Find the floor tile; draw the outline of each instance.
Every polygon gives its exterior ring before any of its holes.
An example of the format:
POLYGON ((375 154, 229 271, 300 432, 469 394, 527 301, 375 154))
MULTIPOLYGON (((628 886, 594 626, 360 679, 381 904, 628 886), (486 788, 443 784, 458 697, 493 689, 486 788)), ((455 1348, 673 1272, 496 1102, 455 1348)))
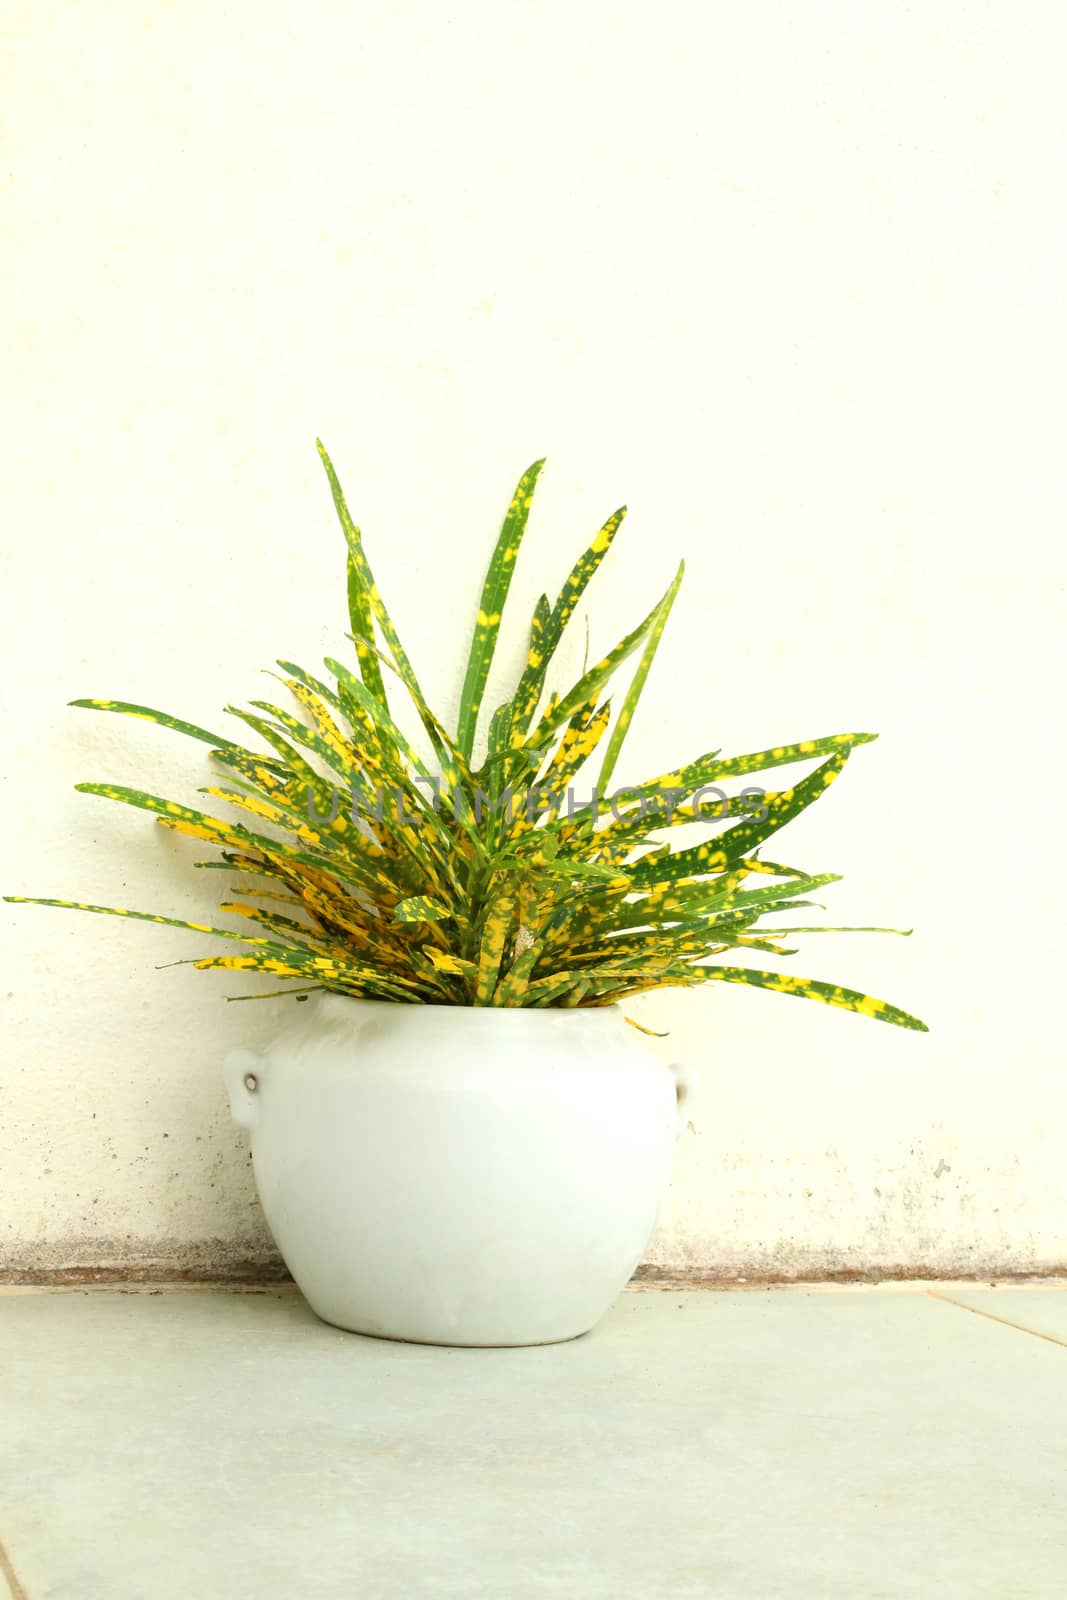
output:
POLYGON ((570 1344, 527 1350, 449 1350, 362 1339, 321 1325, 294 1293, 43 1293, 0 1299, 0 1535, 29 1600, 404 1600, 778 1600, 1061 1600, 1067 1581, 1067 1351, 919 1293, 806 1292, 630 1293, 592 1335, 570 1344))
POLYGON ((983 1290, 945 1290, 943 1295, 957 1304, 1030 1330, 1045 1337, 1062 1341, 1067 1347, 1067 1285, 1036 1285, 1019 1288, 999 1288, 983 1290))

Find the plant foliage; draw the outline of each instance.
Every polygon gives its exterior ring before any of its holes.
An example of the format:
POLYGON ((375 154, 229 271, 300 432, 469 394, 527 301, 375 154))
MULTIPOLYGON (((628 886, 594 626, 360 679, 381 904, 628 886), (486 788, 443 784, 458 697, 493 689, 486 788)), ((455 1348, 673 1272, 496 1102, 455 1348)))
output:
POLYGON ((810 875, 762 857, 761 848, 834 783, 854 749, 874 734, 837 734, 725 759, 715 750, 607 801, 608 785, 680 584, 683 568, 644 618, 569 688, 546 693, 554 655, 585 590, 611 546, 626 510, 615 511, 579 558, 554 603, 542 595, 532 616, 526 660, 512 695, 486 719, 481 714, 504 607, 543 461, 535 462, 519 481, 486 573, 453 735, 431 711, 383 602, 331 461, 318 446, 346 542, 353 663, 328 660, 321 678, 288 661, 278 663, 292 708, 257 700, 251 709, 226 708, 266 748, 258 749, 144 706, 114 700, 77 700, 73 705, 146 719, 208 744, 217 773, 205 811, 117 784, 92 782, 78 789, 148 811, 164 826, 210 844, 221 855, 198 865, 224 870, 236 883, 219 906, 232 928, 65 900, 33 901, 190 929, 228 941, 229 953, 201 956, 194 966, 271 975, 288 983, 274 995, 326 989, 353 996, 399 1002, 516 1007, 600 1007, 661 986, 731 981, 809 998, 918 1030, 925 1025, 890 1003, 829 983, 747 965, 748 952, 787 957, 783 937, 829 929, 779 925, 765 919, 806 907, 835 874, 810 875), (818 764, 797 782, 765 793, 700 802, 705 787, 806 762, 818 764), (425 734, 425 759, 394 721, 389 699, 399 691, 409 697, 425 734), (605 691, 618 667, 638 656, 628 689, 614 711, 605 691), (599 759, 599 783, 577 804, 575 778, 599 759), (677 827, 703 830, 698 842, 671 849, 677 827), (486 728, 485 756, 473 766, 479 720, 486 728))

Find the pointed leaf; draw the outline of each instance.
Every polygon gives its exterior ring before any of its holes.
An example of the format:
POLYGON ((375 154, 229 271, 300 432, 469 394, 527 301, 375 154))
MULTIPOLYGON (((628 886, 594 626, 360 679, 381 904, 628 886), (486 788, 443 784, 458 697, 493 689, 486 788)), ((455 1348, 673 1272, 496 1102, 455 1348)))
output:
POLYGON ((710 966, 701 969, 703 981, 717 980, 747 984, 822 1002, 907 1028, 927 1032, 928 1026, 912 1015, 886 1002, 857 991, 824 982, 781 973, 745 968, 710 966))
POLYGON ((617 715, 603 758, 599 782, 600 789, 606 793, 624 739, 629 727, 684 574, 685 567, 684 560, 679 566, 675 579, 658 609, 655 620, 649 632, 633 678, 617 715))
MULTIPOLYGON (((520 744, 527 731, 541 697, 547 672, 563 633, 588 584, 607 553, 626 514, 625 505, 612 514, 575 565, 564 585, 549 617, 545 619, 540 600, 535 616, 527 662, 514 697, 513 736, 515 742, 520 744)), ((583 677, 587 669, 583 662, 583 677)))
POLYGON ((554 731, 565 723, 588 701, 596 696, 601 688, 617 669, 642 643, 655 623, 661 607, 668 597, 664 594, 641 623, 630 633, 605 657, 585 673, 566 695, 547 708, 536 728, 526 742, 530 745, 542 744, 554 731))
POLYGON ((468 762, 472 753, 478 716, 495 649, 503 611, 528 517, 537 480, 544 465, 543 457, 531 465, 521 478, 510 503, 485 579, 462 690, 455 742, 468 762))

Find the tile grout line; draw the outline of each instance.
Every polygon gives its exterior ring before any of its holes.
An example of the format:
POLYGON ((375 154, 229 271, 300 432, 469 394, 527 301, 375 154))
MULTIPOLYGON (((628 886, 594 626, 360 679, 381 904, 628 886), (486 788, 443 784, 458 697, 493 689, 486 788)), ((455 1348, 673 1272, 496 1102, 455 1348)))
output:
POLYGON ((22 1585, 15 1572, 3 1543, 0 1541, 0 1576, 5 1579, 9 1590, 10 1600, 29 1600, 27 1592, 22 1585))
POLYGON ((1037 1330, 977 1306, 973 1306, 936 1290, 930 1289, 925 1292, 929 1297, 980 1316, 1023 1333, 1052 1343, 1062 1348, 1067 1348, 1067 1340, 1043 1331, 1037 1330))

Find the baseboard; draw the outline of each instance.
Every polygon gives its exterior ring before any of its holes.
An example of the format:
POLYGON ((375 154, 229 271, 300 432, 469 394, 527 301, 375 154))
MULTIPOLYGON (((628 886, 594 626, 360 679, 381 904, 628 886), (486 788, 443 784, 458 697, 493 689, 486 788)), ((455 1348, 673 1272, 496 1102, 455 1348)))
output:
MULTIPOLYGON (((942 1272, 924 1263, 871 1267, 843 1267, 812 1271, 753 1271, 746 1273, 718 1273, 713 1269, 653 1264, 639 1265, 630 1285, 637 1290, 738 1289, 924 1283, 994 1284, 999 1285, 1049 1283, 1067 1279, 1067 1263, 1022 1268, 987 1263, 981 1270, 961 1271, 957 1265, 942 1272)), ((50 1287, 109 1285, 191 1285, 247 1287, 284 1285, 293 1281, 280 1259, 258 1256, 184 1266, 169 1260, 120 1261, 31 1266, 22 1264, 0 1267, 0 1285, 50 1287)))

